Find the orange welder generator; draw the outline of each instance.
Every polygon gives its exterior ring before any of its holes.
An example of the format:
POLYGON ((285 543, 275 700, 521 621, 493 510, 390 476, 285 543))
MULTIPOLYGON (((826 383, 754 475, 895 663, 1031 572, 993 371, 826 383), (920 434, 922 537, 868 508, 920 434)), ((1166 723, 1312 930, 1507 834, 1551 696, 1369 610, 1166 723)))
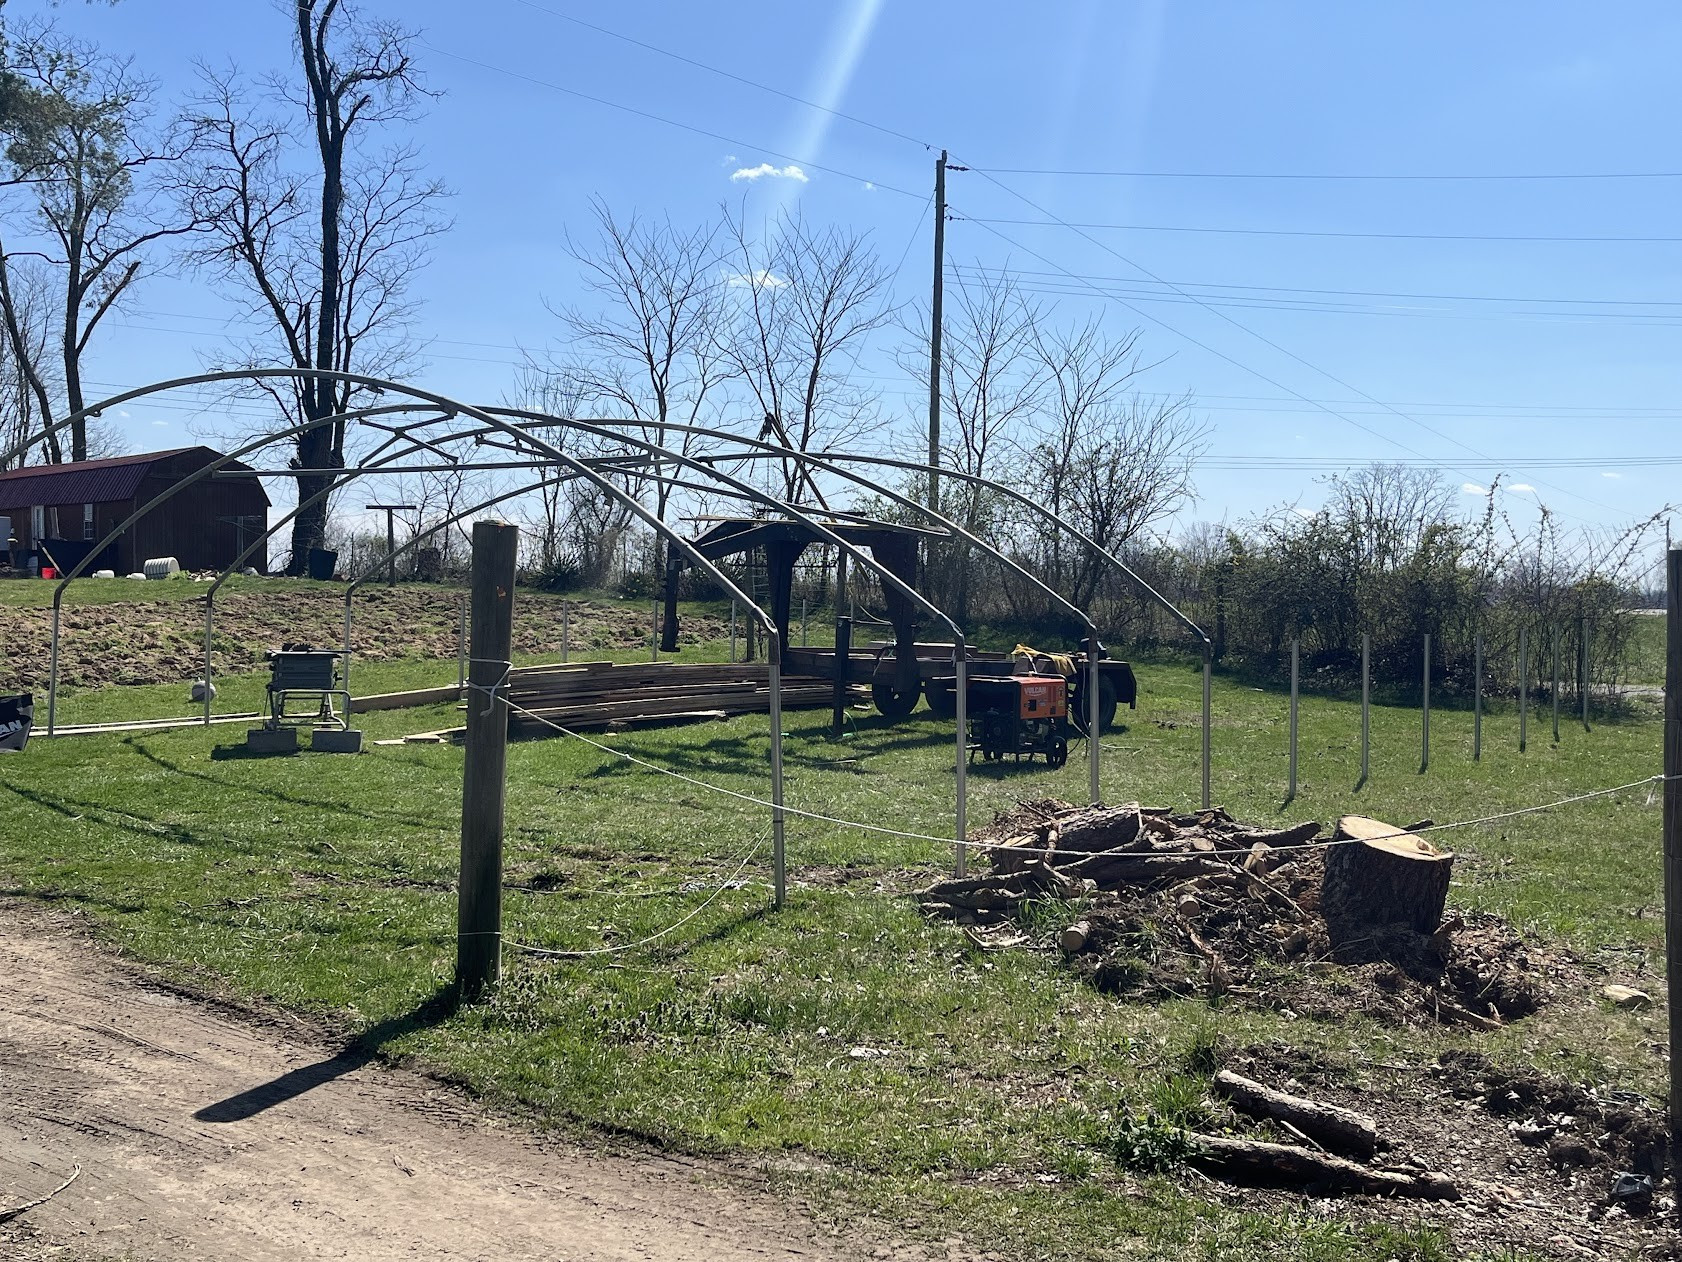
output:
POLYGON ((1002 677, 974 677, 967 680, 966 713, 971 760, 978 749, 986 761, 995 762, 1009 757, 1030 759, 1042 754, 1051 768, 1059 768, 1067 762, 1067 685, 1063 676, 1027 674, 1002 677))

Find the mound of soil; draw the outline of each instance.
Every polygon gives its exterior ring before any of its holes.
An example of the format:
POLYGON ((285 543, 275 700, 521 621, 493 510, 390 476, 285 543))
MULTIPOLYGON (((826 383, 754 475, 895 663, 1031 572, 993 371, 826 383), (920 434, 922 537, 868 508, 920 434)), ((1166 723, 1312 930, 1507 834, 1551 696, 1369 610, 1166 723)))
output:
MULTIPOLYGON (((64 687, 90 687, 181 682, 202 676, 204 615, 201 601, 172 599, 68 606, 62 611, 59 679, 64 687)), ((336 647, 343 641, 343 596, 313 587, 292 589, 279 579, 260 588, 218 593, 211 663, 218 674, 248 673, 266 668, 266 654, 289 641, 336 647)), ((453 658, 457 651, 460 591, 414 584, 360 590, 356 596, 351 643, 357 660, 380 661, 409 656, 453 658)), ((6 653, 0 656, 0 691, 42 689, 50 670, 51 610, 23 608, 6 611, 6 653)), ((608 603, 571 601, 570 640, 574 654, 629 649, 646 642, 651 616, 646 602, 608 603)), ((561 599, 522 592, 515 608, 514 647, 518 653, 558 653, 561 642, 561 599)), ((721 638, 728 631, 716 617, 685 617, 682 642, 721 638)))
POLYGON ((1544 1005, 1558 982, 1579 976, 1575 961, 1564 952, 1525 941, 1504 919, 1489 913, 1450 914, 1433 934, 1399 924, 1379 926, 1358 937, 1331 934, 1320 909, 1325 847, 1316 822, 1278 831, 1244 824, 1219 809, 1186 815, 1130 807, 1139 824, 1118 846, 1115 809, 1085 811, 1056 800, 1026 801, 972 838, 1003 846, 990 852, 995 874, 975 880, 942 882, 920 894, 926 912, 972 925, 1067 926, 1058 943, 1072 967, 1108 993, 1146 998, 1197 993, 1223 994, 1271 1008, 1329 1020, 1356 1012, 1394 1023, 1441 1021, 1488 1029, 1528 1015, 1544 1005))

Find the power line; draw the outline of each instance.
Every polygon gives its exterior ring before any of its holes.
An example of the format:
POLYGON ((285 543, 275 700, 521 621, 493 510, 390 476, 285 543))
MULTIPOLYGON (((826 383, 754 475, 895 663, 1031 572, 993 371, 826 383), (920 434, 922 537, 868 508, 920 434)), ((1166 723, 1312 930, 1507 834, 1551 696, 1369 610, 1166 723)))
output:
POLYGON ((580 27, 740 84, 775 96, 870 130, 929 149, 936 147, 918 138, 874 122, 818 103, 758 81, 577 17, 547 7, 532 0, 513 0, 518 4, 580 27))
POLYGON ((768 147, 745 141, 529 75, 442 49, 426 41, 421 41, 423 47, 438 55, 599 105, 720 142, 738 148, 774 156, 806 168, 872 185, 876 188, 921 201, 921 194, 768 147))
MULTIPOLYGON (((1498 302, 1591 306, 1649 306, 1682 309, 1682 302, 1666 300, 1588 298, 1541 298, 1537 297, 1329 289, 1248 285, 1230 282, 1163 281, 1159 283, 1187 289, 1210 289, 1352 297, 1364 297, 1443 301, 1498 302)), ((968 265, 972 271, 1003 277, 1049 277, 1063 275, 1057 272, 1010 268, 987 268, 976 265, 952 264, 953 268, 968 265)), ((1082 279, 1123 284, 1153 283, 1131 278, 1086 274, 1082 279)))
POLYGON ((1023 226, 1058 227, 1073 229, 1312 238, 1532 243, 1587 243, 1666 244, 1682 243, 1682 237, 1507 235, 1479 234, 1443 234, 1384 232, 1359 232, 1166 225, 1100 223, 1067 221, 1055 217, 1047 219, 987 218, 963 217, 977 223, 1023 226))
MULTIPOLYGON (((1299 355, 1224 312, 1203 304, 1215 317, 1250 335, 1269 347, 1373 404, 1431 434, 1482 459, 1488 458, 1468 445, 1446 435, 1413 416, 1381 401, 1357 387, 1299 355)), ((1307 402, 1315 402, 1307 396, 1263 374, 1258 370, 1199 342, 1125 300, 1113 297, 1112 301, 1118 302, 1139 314, 1160 324, 1238 367, 1307 402)), ((1076 227, 1077 235, 1150 279, 1168 287, 1188 298, 1196 297, 1178 289, 1139 263, 1076 227)), ((971 166, 980 176, 1042 215, 1057 219, 1053 213, 1030 198, 1005 184, 985 170, 971 166)), ((1552 487, 1557 491, 1607 511, 1614 511, 1611 506, 1559 487, 1552 487)), ((1322 404, 1315 405, 1370 433, 1378 433, 1343 414, 1322 404)), ((1406 447, 1394 438, 1384 436, 1387 440, 1419 457, 1423 454, 1406 447)), ((1058 266, 1041 255, 1034 256, 1051 266, 1058 266)), ((988 230, 1008 241, 1009 239, 989 226, 988 230)), ((1074 227, 1058 221, 1063 227, 1074 227)))
MULTIPOLYGON (((1220 359, 1297 398, 1303 402, 1310 403, 1318 409, 1382 441, 1390 444, 1422 460, 1431 461, 1429 457, 1396 438, 1364 424, 1343 412, 1328 406, 1296 391, 1284 383, 1268 375, 1262 371, 1218 349, 1154 315, 1125 300, 1108 294, 1113 301, 1181 338, 1191 344, 1220 359)), ((982 227, 1008 244, 1053 267, 1057 266, 1054 261, 1007 236, 983 222, 982 227)), ((1453 443, 1457 446, 1465 447, 1465 445, 1448 438, 1440 432, 1412 417, 1397 413, 1435 436, 1453 443)), ((1275 345, 1266 338, 1220 312, 1211 310, 1213 314, 1226 321, 1234 324, 1271 345, 1275 345)), ((1347 389, 1355 389, 1335 377, 1331 378, 1347 389)), ((1470 448, 1465 448, 1481 459, 1488 458, 1470 448)), ((1104 293, 1095 286, 1092 286, 1095 292, 1104 293)), ((1596 504, 1611 511, 1610 506, 1596 504)), ((1455 469, 1454 471, 1466 474, 1465 470, 1455 469)), ((1071 274, 1071 279, 1080 280, 1071 274)), ((1301 358, 1292 354, 1291 358, 1301 358)), ((1130 260, 1124 260, 1135 266, 1130 260)), ((1376 404, 1379 400, 1370 400, 1376 404)), ((1441 466, 1453 469, 1453 466, 1441 466)), ((1578 496, 1575 498, 1587 498, 1578 496)))
POLYGON ((1673 179, 1682 178, 1682 172, 1521 173, 1324 173, 1248 172, 1212 172, 1015 168, 993 166, 988 168, 998 174, 1158 179, 1218 180, 1471 182, 1476 181, 1575 181, 1673 179))

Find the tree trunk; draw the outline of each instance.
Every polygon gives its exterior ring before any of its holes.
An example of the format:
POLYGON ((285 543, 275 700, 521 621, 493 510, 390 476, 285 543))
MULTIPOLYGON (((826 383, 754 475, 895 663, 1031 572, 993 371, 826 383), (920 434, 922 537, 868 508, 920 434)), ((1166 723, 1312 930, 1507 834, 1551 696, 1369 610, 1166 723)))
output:
POLYGON ((1402 924, 1421 934, 1432 934, 1440 924, 1448 892, 1453 853, 1439 850, 1420 837, 1367 817, 1350 815, 1340 818, 1332 843, 1326 850, 1321 908, 1334 941, 1363 935, 1374 927, 1402 924))

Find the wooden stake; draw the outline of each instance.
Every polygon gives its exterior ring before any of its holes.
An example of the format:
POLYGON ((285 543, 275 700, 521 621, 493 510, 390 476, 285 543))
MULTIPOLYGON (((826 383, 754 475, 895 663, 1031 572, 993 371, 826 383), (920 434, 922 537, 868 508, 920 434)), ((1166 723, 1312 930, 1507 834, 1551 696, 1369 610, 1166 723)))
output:
POLYGON ((500 977, 502 869, 508 716, 506 682, 512 643, 512 620, 518 528, 500 521, 474 522, 472 542, 471 639, 467 704, 455 987, 459 1001, 470 1003, 482 998, 500 977))
POLYGON ((1682 1047, 1682 778, 1682 672, 1682 548, 1667 553, 1667 628, 1663 750, 1663 837, 1669 1054, 1669 1103, 1673 1171, 1682 1152, 1682 1056, 1677 1053, 1682 1047))

